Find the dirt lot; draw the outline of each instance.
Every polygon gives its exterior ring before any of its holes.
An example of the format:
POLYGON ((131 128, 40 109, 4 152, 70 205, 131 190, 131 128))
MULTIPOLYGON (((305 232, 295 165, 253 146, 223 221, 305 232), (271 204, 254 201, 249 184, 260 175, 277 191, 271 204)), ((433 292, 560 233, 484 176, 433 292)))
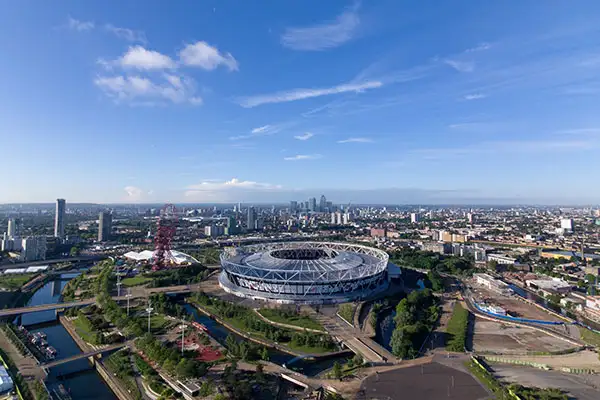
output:
POLYGON ((573 345, 565 341, 551 336, 539 331, 530 328, 515 326, 486 320, 476 317, 473 341, 473 350, 480 352, 490 352, 506 354, 525 354, 528 352, 550 352, 564 350, 574 347, 573 345))
POLYGON ((503 307, 510 315, 523 318, 534 319, 548 321, 555 321, 562 322, 563 320, 547 312, 536 306, 520 300, 515 296, 507 297, 491 291, 486 290, 480 287, 476 286, 474 288, 474 293, 477 300, 481 300, 486 299, 488 303, 503 307))

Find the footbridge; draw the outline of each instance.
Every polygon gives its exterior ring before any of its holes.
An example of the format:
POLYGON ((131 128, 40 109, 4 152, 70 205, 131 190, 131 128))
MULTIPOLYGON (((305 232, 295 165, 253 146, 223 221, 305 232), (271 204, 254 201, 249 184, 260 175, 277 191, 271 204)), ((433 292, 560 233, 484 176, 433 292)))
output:
POLYGON ((95 356, 100 354, 104 354, 126 347, 130 345, 130 342, 121 343, 112 345, 105 347, 92 351, 84 353, 80 353, 63 359, 55 360, 49 362, 41 363, 40 366, 47 369, 68 363, 78 360, 87 358, 95 356))
MULTIPOLYGON (((91 298, 78 301, 70 302, 64 302, 32 306, 28 306, 13 308, 9 308, 0 310, 0 317, 11 316, 27 313, 51 310, 59 310, 68 308, 85 306, 96 303, 96 298, 91 298)), ((143 298, 153 294, 161 293, 170 294, 185 294, 200 290, 199 287, 196 283, 195 285, 184 285, 156 288, 147 288, 136 290, 132 290, 131 298, 143 298)), ((113 300, 118 301, 123 301, 127 300, 127 296, 112 296, 113 300)))

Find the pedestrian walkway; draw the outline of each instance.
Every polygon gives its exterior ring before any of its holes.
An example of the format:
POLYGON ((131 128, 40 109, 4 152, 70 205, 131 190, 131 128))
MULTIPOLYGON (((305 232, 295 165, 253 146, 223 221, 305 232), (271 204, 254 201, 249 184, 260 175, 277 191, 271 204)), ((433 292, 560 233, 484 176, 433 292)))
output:
POLYGON ((321 313, 317 313, 313 308, 307 307, 306 311, 325 328, 329 334, 341 342, 354 352, 362 356, 364 360, 373 363, 390 362, 394 363, 398 360, 393 354, 374 341, 372 338, 364 334, 360 329, 356 328, 343 320, 338 315, 331 316, 321 313))

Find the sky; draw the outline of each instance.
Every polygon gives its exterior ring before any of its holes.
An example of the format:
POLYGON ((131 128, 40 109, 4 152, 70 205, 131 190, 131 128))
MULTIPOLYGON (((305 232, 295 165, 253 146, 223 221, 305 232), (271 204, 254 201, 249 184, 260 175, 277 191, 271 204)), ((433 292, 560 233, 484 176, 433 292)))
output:
POLYGON ((304 0, 224 1, 36 1, 0 2, 0 145, 3 168, 0 202, 51 202, 60 197, 70 202, 122 203, 175 202, 285 202, 323 194, 337 203, 495 203, 600 204, 600 184, 596 184, 600 163, 600 3, 596 1, 435 1, 374 0, 370 1, 304 0))

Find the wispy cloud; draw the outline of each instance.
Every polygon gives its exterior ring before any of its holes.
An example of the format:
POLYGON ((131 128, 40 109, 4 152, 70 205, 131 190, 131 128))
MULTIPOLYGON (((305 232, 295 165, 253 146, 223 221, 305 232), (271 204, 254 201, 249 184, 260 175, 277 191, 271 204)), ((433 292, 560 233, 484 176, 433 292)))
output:
POLYGON ((281 185, 245 180, 241 180, 237 178, 233 178, 227 181, 213 180, 206 180, 199 183, 190 185, 185 188, 184 195, 187 200, 206 201, 239 201, 241 197, 246 193, 252 192, 271 191, 277 191, 283 188, 281 185))
POLYGON ((149 78, 137 76, 124 76, 120 75, 108 77, 104 76, 99 76, 94 80, 94 84, 100 88, 106 95, 118 103, 128 103, 136 105, 157 105, 166 103, 188 103, 194 105, 202 104, 202 99, 195 94, 195 85, 193 81, 187 78, 174 75, 165 74, 162 81, 156 81, 149 78))
POLYGON ((215 47, 203 41, 199 41, 193 44, 187 44, 179 53, 181 63, 187 66, 198 67, 208 70, 213 70, 222 65, 226 67, 231 71, 238 71, 238 64, 235 58, 229 53, 222 53, 215 47))
POLYGON ((465 52, 466 53, 470 53, 474 52, 483 51, 487 50, 491 48, 491 44, 489 43, 484 42, 474 47, 466 49, 465 52))
POLYGON ((117 27, 111 24, 107 24, 103 26, 106 31, 111 33, 120 38, 130 42, 135 42, 146 43, 147 41, 144 32, 140 31, 132 30, 127 28, 117 27))
POLYGON ((358 11, 358 3, 346 10, 334 20, 312 26, 287 28, 281 38, 282 45, 294 50, 313 51, 319 51, 337 47, 352 39, 355 35, 360 22, 358 11))
POLYGON ((272 135, 280 132, 284 128, 285 124, 269 124, 258 127, 252 129, 249 134, 230 137, 230 140, 238 140, 249 139, 264 136, 272 135))
POLYGON ((286 161, 294 161, 313 160, 322 158, 322 155, 318 154, 304 155, 300 154, 298 155, 286 157, 283 159, 286 161))
POLYGON ((309 132, 304 133, 306 134, 298 135, 294 136, 294 138, 298 140, 305 141, 309 139, 314 136, 314 134, 309 132))
POLYGON ((373 141, 372 139, 364 137, 357 137, 355 138, 350 138, 342 140, 337 141, 337 143, 343 144, 346 143, 372 143, 373 141))
POLYGON ((473 62, 467 61, 461 61, 449 59, 444 59, 443 62, 459 72, 470 72, 474 71, 475 65, 473 62))
POLYGON ((380 87, 384 84, 378 81, 368 81, 360 83, 348 83, 326 88, 322 88, 306 89, 308 88, 295 89, 288 91, 278 92, 271 94, 261 95, 239 98, 238 101, 241 106, 246 108, 250 108, 265 104, 288 102, 329 95, 350 92, 359 93, 366 90, 380 87))
POLYGON ((472 94, 468 94, 464 96, 463 95, 463 99, 468 101, 473 100, 483 99, 487 97, 487 95, 480 93, 474 93, 472 94))
POLYGON ((88 21, 83 21, 75 19, 69 16, 67 23, 67 27, 72 30, 79 31, 88 31, 94 29, 95 25, 94 22, 88 21))

